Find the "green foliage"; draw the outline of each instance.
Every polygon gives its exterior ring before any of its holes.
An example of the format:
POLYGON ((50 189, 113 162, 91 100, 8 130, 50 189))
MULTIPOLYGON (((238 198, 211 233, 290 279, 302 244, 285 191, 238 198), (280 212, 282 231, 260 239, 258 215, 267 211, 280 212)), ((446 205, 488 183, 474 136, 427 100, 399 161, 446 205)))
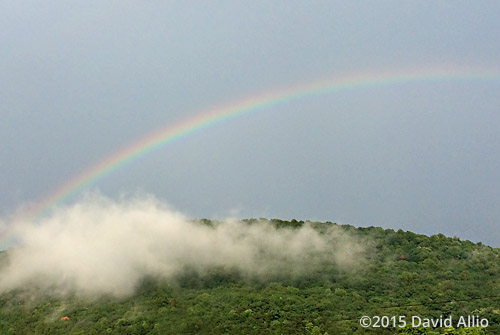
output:
POLYGON ((452 327, 443 329, 440 332, 436 330, 421 327, 417 328, 407 327, 408 328, 400 329, 398 332, 399 335, 482 335, 486 334, 486 330, 482 328, 472 327, 460 328, 456 329, 452 327))
MULTIPOLYGON (((368 250, 361 261, 363 265, 358 271, 346 271, 327 264, 321 271, 293 277, 284 277, 262 280, 245 278, 236 268, 215 267, 202 274, 187 268, 173 283, 145 277, 134 296, 118 300, 104 297, 97 300, 87 300, 75 297, 55 298, 28 290, 8 292, 0 295, 0 334, 232 334, 340 334, 469 335, 500 334, 500 300, 498 294, 500 287, 500 250, 438 234, 429 237, 408 232, 389 230, 375 227, 361 228, 324 223, 298 221, 266 220, 279 229, 297 229, 305 225, 311 225, 320 232, 334 226, 365 242, 368 250), (455 320, 460 316, 472 314, 489 319, 488 329, 472 328, 445 329, 413 328, 397 329, 393 328, 363 329, 359 324, 359 318, 364 315, 403 315, 408 319, 415 315, 430 318, 452 315, 455 320), (68 316, 70 320, 59 320, 63 316, 68 316)), ((252 224, 258 220, 249 219, 241 224, 252 224)), ((0 262, 5 261, 5 253, 0 253, 0 262)), ((213 225, 208 219, 199 224, 213 225)))
POLYGON ((399 330, 397 334, 404 335, 440 335, 440 333, 430 329, 428 329, 421 327, 406 327, 404 328, 399 330))

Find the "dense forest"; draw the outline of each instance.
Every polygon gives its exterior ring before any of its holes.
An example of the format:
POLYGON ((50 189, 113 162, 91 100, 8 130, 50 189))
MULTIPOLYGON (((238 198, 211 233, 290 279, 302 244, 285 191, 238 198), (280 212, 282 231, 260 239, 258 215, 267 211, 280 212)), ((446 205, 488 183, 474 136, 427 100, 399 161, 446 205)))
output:
MULTIPOLYGON (((375 227, 361 228, 331 223, 253 219, 240 222, 251 225, 258 221, 285 230, 293 230, 308 225, 321 233, 333 227, 355 238, 364 246, 363 252, 350 255, 352 265, 341 267, 334 263, 324 262, 324 266, 312 267, 307 271, 290 275, 286 271, 266 277, 244 274, 236 267, 215 266, 202 273, 188 267, 172 281, 146 276, 133 295, 118 298, 109 296, 89 297, 70 295, 57 296, 29 287, 7 291, 0 295, 0 334, 245 334, 500 334, 500 249, 439 234, 430 236, 375 227), (373 322, 376 316, 397 317, 408 321, 415 317, 437 319, 451 317, 456 321, 462 316, 488 320, 488 327, 426 327, 396 326, 363 328, 359 323, 362 316, 369 316, 373 322)), ((0 253, 0 268, 9 263, 8 250, 0 253)), ((211 226, 218 223, 202 219, 199 224, 211 226)))

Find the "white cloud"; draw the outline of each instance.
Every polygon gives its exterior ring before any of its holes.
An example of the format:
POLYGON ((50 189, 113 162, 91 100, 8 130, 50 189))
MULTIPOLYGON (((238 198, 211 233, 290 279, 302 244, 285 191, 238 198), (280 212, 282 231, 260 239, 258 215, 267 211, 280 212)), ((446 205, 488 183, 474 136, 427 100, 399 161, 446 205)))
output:
POLYGON ((213 266, 225 266, 238 268, 243 275, 263 277, 275 274, 297 275, 305 271, 316 270, 325 265, 350 266, 353 257, 364 251, 360 244, 339 229, 332 229, 322 235, 307 224, 299 229, 277 229, 267 221, 250 224, 233 220, 222 221, 212 227, 191 220, 151 197, 114 201, 101 196, 92 196, 74 205, 59 209, 36 224, 31 223, 17 226, 17 235, 21 245, 8 251, 8 265, 2 271, 0 282, 0 292, 25 287, 35 287, 53 293, 75 293, 85 295, 98 295, 105 294, 121 296, 133 293, 140 280, 146 276, 154 276, 170 279, 181 273, 187 267, 202 272, 213 266))

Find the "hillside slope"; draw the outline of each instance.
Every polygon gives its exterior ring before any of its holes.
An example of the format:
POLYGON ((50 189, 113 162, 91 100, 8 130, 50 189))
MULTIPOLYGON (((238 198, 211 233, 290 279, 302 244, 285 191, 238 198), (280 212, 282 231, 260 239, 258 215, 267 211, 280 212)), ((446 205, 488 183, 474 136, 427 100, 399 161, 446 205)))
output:
MULTIPOLYGON (((500 249, 440 235, 427 236, 373 227, 363 228, 326 223, 256 219, 246 220, 240 224, 254 224, 258 221, 282 229, 299 229, 303 226, 311 226, 321 232, 334 228, 338 229, 360 242, 364 247, 362 252, 346 253, 347 267, 328 261, 329 254, 319 256, 324 265, 301 269, 297 272, 276 272, 268 276, 254 276, 243 272, 236 266, 212 266, 203 272, 187 267, 173 279, 167 280, 148 276, 143 278, 135 294, 123 297, 70 295, 29 287, 7 291, 0 295, 0 334, 324 334, 395 334, 403 330, 392 328, 362 328, 359 323, 360 316, 403 316, 408 320, 414 315, 429 318, 452 315, 455 321, 461 316, 474 315, 488 320, 487 334, 500 334, 500 249)), ((0 253, 0 262, 3 272, 9 261, 7 252, 0 253)), ((218 223, 203 220, 199 223, 212 226, 218 223)))

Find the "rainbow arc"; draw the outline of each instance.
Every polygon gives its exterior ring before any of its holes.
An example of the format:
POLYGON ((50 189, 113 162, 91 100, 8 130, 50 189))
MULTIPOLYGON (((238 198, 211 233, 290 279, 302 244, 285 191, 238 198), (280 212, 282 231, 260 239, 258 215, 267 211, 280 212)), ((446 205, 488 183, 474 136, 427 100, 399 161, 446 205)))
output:
MULTIPOLYGON (((363 74, 323 80, 268 92, 224 105, 202 111, 191 117, 172 125, 167 126, 143 137, 91 166, 44 197, 29 211, 15 218, 10 225, 14 225, 18 222, 35 221, 56 206, 62 204, 69 199, 113 172, 124 167, 140 158, 150 154, 169 144, 213 126, 239 117, 248 114, 270 109, 274 106, 291 102, 309 97, 365 88, 396 85, 417 82, 474 81, 500 81, 500 74, 496 72, 467 69, 419 69, 417 70, 363 74)), ((0 246, 6 244, 11 237, 12 226, 0 234, 0 246)))

